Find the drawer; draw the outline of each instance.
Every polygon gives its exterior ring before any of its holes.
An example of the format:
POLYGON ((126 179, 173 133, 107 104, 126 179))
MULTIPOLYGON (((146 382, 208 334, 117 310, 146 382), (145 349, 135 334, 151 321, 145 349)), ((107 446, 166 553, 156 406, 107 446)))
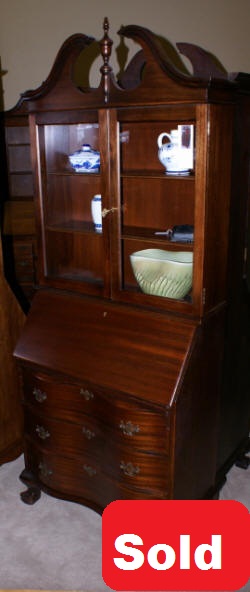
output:
POLYGON ((126 445, 130 448, 137 448, 146 451, 168 452, 170 443, 170 424, 169 419, 163 407, 161 411, 152 411, 140 401, 124 398, 117 399, 108 414, 105 414, 105 420, 111 431, 112 437, 116 438, 116 441, 122 445, 126 445))
POLYGON ((170 460, 168 456, 162 454, 142 452, 131 447, 125 446, 114 449, 110 458, 110 462, 106 462, 105 467, 107 474, 112 477, 123 487, 136 490, 145 491, 149 489, 161 491, 166 491, 169 483, 170 473, 170 460))
POLYGON ((49 452, 34 445, 31 448, 29 442, 25 456, 26 462, 26 468, 33 473, 40 482, 56 494, 68 496, 70 499, 83 502, 89 499, 89 505, 96 505, 103 508, 111 501, 116 498, 117 488, 115 483, 109 482, 101 472, 99 464, 86 454, 79 458, 70 458, 64 455, 57 455, 49 452))
POLYGON ((13 245, 15 258, 20 262, 25 261, 32 262, 34 257, 34 249, 32 241, 26 242, 20 242, 16 240, 13 245))
POLYGON ((25 414, 25 434, 29 437, 31 442, 49 451, 73 458, 87 454, 91 460, 98 463, 101 467, 103 472, 113 478, 119 483, 123 483, 130 487, 144 489, 150 484, 155 489, 165 489, 166 483, 166 476, 169 472, 169 461, 167 455, 157 454, 157 448, 149 452, 141 452, 131 444, 116 445, 105 429, 101 431, 98 423, 86 416, 84 423, 74 423, 46 418, 27 410, 25 414))
POLYGON ((16 279, 22 282, 31 284, 35 282, 35 274, 34 251, 33 242, 20 242, 14 241, 14 259, 15 271, 16 279))
POLYGON ((106 433, 108 439, 112 439, 119 444, 126 443, 141 450, 164 452, 169 450, 169 441, 170 437, 169 418, 164 407, 154 410, 148 405, 131 397, 127 397, 115 392, 108 392, 101 389, 85 387, 86 385, 78 385, 67 382, 57 382, 41 372, 36 374, 25 368, 23 371, 24 393, 26 401, 41 414, 58 419, 64 419, 75 422, 87 422, 86 415, 95 419, 95 427, 101 432, 106 433))
POLYGON ((23 381, 24 399, 41 413, 46 416, 74 421, 79 421, 79 415, 86 414, 91 416, 100 414, 103 404, 98 394, 84 385, 67 382, 57 381, 46 374, 39 372, 35 373, 26 368, 23 368, 23 381))
POLYGON ((81 455, 86 452, 93 455, 101 454, 97 451, 103 451, 105 447, 104 435, 100 430, 98 425, 88 416, 84 416, 84 421, 77 423, 73 423, 68 421, 56 420, 34 413, 27 409, 24 416, 25 426, 25 434, 29 436, 34 442, 46 449, 70 456, 81 455))
POLYGON ((145 488, 139 487, 125 479, 118 480, 103 471, 98 463, 86 454, 81 458, 70 458, 66 456, 56 455, 47 451, 43 450, 36 446, 28 447, 25 455, 26 459, 26 468, 31 471, 46 488, 50 489, 56 494, 70 498, 76 501, 88 502, 88 505, 97 507, 103 510, 110 502, 120 499, 167 499, 169 495, 169 489, 167 486, 163 489, 154 488, 154 482, 147 481, 145 488))
POLYGON ((35 272, 34 267, 32 262, 28 260, 25 260, 21 261, 16 261, 15 264, 15 271, 16 279, 20 282, 34 284, 35 280, 35 272))

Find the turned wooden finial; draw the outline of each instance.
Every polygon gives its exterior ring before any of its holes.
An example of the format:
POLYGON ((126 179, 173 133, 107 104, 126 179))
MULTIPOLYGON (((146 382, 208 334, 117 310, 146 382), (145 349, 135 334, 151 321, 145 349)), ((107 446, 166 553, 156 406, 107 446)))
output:
POLYGON ((109 87, 110 76, 112 72, 112 69, 109 63, 109 59, 111 54, 113 42, 110 38, 108 34, 109 30, 109 22, 107 17, 105 17, 103 24, 104 36, 100 42, 101 52, 103 59, 103 64, 100 70, 103 78, 103 82, 105 101, 106 102, 108 101, 109 87))

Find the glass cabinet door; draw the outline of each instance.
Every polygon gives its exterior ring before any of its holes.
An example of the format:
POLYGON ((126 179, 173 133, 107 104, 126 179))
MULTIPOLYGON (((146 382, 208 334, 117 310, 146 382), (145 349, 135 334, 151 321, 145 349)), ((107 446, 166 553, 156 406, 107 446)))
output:
POLYGON ((123 299, 127 297, 131 300, 140 303, 152 303, 152 295, 157 306, 169 307, 170 301, 192 302, 194 233, 195 219, 195 142, 196 130, 194 114, 192 118, 176 117, 171 109, 169 120, 167 109, 163 117, 163 108, 159 118, 159 110, 147 111, 143 118, 143 112, 135 111, 130 113, 118 113, 119 125, 118 129, 120 158, 119 195, 121 207, 120 232, 120 275, 117 284, 117 297, 123 299))
POLYGON ((75 123, 65 124, 61 122, 38 124, 38 141, 40 153, 41 199, 41 205, 43 253, 43 282, 58 287, 68 288, 70 283, 73 289, 96 294, 103 293, 106 264, 101 212, 102 206, 102 190, 103 186, 102 165, 100 153, 100 128, 97 113, 91 113, 88 118, 84 113, 84 121, 75 123))
POLYGON ((36 123, 36 130, 40 185, 39 185, 42 237, 42 258, 41 283, 64 289, 70 289, 123 301, 165 308, 187 310, 194 301, 198 303, 201 294, 200 247, 196 239, 203 231, 196 232, 197 203, 202 204, 205 169, 201 156, 205 151, 195 108, 190 106, 179 109, 175 107, 115 109, 86 112, 81 117, 74 113, 69 123, 65 124, 62 115, 38 115, 36 123), (200 155, 197 161, 197 149, 200 155))

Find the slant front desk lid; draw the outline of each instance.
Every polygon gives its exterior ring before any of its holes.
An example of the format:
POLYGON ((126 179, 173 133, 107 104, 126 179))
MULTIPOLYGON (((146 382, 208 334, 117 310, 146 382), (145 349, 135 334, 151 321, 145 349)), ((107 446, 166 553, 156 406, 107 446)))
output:
POLYGON ((168 405, 173 401, 180 380, 192 349, 197 323, 152 311, 144 311, 124 305, 118 305, 108 301, 41 289, 35 297, 21 337, 13 354, 21 361, 38 366, 45 370, 64 375, 78 381, 93 383, 94 376, 95 385, 133 395, 156 403, 168 405))

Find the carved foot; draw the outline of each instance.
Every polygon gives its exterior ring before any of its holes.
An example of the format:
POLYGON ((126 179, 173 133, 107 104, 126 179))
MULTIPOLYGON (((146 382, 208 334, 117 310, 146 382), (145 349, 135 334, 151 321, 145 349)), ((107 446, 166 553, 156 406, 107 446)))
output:
POLYGON ((39 499, 41 495, 41 493, 40 489, 37 488, 39 487, 29 487, 27 490, 20 493, 21 500, 25 503, 29 505, 32 505, 36 503, 39 499))
POLYGON ((250 464, 250 458, 244 454, 243 455, 239 457, 235 463, 236 466, 238 467, 246 470, 250 464))
POLYGON ((26 469, 24 469, 21 474, 20 476, 20 480, 27 486, 27 490, 24 491, 20 493, 21 500, 25 503, 29 505, 32 505, 38 501, 41 495, 41 493, 40 489, 37 485, 34 476, 31 472, 26 469))

